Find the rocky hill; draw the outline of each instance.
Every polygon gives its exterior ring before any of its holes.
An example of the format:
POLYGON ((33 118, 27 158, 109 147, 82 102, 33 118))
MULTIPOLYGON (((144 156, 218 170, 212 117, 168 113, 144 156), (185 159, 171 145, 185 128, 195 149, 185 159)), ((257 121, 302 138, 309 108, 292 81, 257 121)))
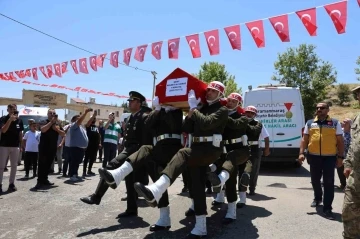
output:
MULTIPOLYGON (((357 101, 354 99, 352 95, 350 96, 351 100, 352 101, 344 103, 342 107, 338 104, 339 100, 337 96, 337 93, 338 85, 333 85, 328 87, 327 101, 333 105, 330 108, 330 113, 329 111, 330 116, 336 118, 341 121, 347 118, 353 119, 355 115, 359 114, 360 112, 360 108, 358 105, 357 101)), ((344 84, 349 86, 350 90, 358 86, 360 86, 360 84, 344 84)))

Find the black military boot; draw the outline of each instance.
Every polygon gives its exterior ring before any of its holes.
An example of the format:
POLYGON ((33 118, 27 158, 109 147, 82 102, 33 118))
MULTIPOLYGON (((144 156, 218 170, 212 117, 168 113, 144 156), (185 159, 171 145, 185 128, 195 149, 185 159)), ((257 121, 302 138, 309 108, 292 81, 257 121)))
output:
POLYGON ((108 189, 109 187, 107 183, 106 183, 104 179, 100 179, 100 180, 96 189, 95 193, 89 196, 80 198, 80 200, 84 202, 85 203, 92 205, 94 204, 99 205, 101 201, 101 199, 104 195, 108 189))

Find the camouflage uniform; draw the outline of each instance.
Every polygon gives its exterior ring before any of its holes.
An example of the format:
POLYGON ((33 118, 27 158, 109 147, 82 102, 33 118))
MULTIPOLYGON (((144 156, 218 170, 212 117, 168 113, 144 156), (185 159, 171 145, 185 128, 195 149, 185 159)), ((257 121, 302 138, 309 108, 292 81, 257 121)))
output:
POLYGON ((345 160, 344 161, 344 169, 348 168, 352 169, 352 170, 349 176, 345 192, 342 215, 344 230, 343 236, 347 239, 351 239, 360 238, 360 143, 360 114, 354 120, 351 126, 351 142, 349 150, 345 160))

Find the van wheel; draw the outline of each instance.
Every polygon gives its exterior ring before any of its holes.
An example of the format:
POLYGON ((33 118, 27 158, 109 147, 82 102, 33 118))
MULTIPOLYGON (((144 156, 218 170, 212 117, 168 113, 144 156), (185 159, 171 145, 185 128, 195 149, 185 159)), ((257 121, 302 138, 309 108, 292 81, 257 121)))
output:
POLYGON ((299 168, 303 165, 297 161, 294 163, 295 168, 299 168))

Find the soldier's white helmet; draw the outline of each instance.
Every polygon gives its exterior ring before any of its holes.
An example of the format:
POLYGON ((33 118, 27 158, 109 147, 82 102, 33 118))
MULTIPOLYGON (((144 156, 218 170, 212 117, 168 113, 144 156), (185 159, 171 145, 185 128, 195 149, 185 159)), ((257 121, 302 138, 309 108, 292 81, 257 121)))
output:
POLYGON ((221 92, 219 93, 223 96, 225 92, 225 85, 222 83, 218 81, 213 81, 209 83, 207 87, 209 89, 213 89, 219 92, 221 92))
POLYGON ((257 110, 255 106, 248 106, 245 108, 245 112, 251 112, 257 114, 257 110))
POLYGON ((232 93, 226 98, 237 100, 239 104, 242 104, 242 96, 238 93, 232 93))

